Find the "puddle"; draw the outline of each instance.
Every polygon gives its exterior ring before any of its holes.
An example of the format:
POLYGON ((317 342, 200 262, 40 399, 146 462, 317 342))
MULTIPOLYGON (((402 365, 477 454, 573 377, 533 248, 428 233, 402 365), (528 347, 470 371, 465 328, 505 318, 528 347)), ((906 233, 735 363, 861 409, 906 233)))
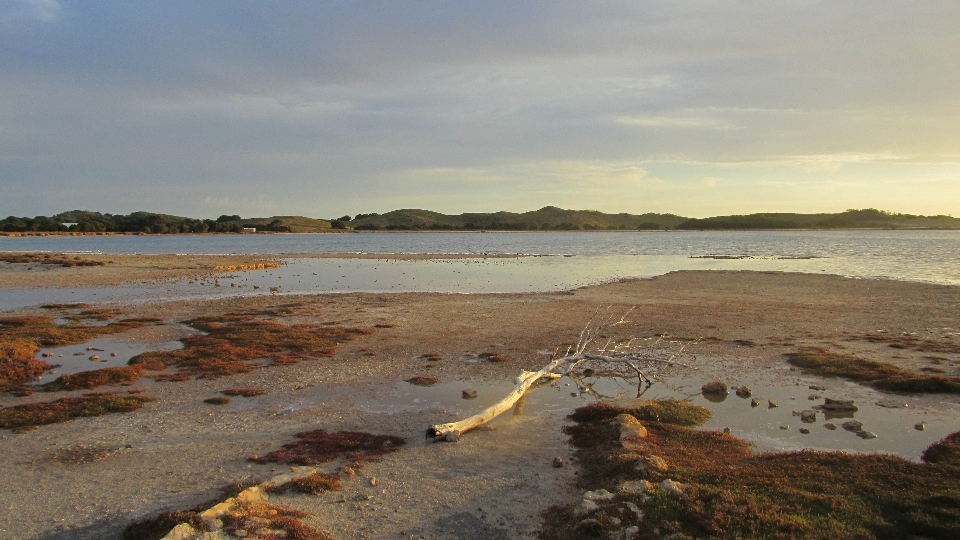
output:
MULTIPOLYGON (((806 449, 889 453, 916 461, 929 445, 960 429, 960 404, 939 401, 937 397, 898 396, 897 400, 907 404, 902 408, 890 408, 876 403, 892 397, 851 383, 810 379, 799 382, 781 378, 786 384, 773 384, 758 377, 755 382, 743 381, 754 391, 751 398, 741 398, 732 393, 721 402, 710 402, 699 393, 700 384, 679 378, 670 378, 655 384, 641 394, 644 399, 678 398, 708 408, 713 416, 702 428, 716 431, 729 427, 734 435, 753 443, 758 451, 786 451, 806 449), (808 400, 810 394, 854 400, 860 410, 825 419, 823 411, 817 411, 817 421, 807 424, 792 413, 811 409, 824 400, 808 400), (864 423, 863 430, 875 433, 878 438, 865 440, 839 426, 850 418, 864 423), (828 386, 826 393, 808 389, 811 385, 828 386), (921 421, 925 423, 925 431, 918 431, 913 426, 921 421), (830 421, 838 426, 833 432, 823 426, 830 421), (768 409, 768 398, 777 403, 778 407, 768 409), (751 406, 752 397, 762 402, 758 407, 751 406), (809 428, 810 434, 800 433, 799 428, 809 428)), ((358 402, 355 406, 373 414, 391 414, 429 410, 449 414, 449 421, 456 421, 477 413, 498 401, 512 389, 512 382, 454 381, 423 388, 403 381, 372 399, 358 402), (477 390, 477 398, 467 400, 462 397, 465 389, 477 390)), ((602 400, 621 402, 638 397, 637 381, 615 377, 587 377, 576 380, 564 377, 528 392, 520 406, 499 416, 492 424, 508 422, 517 415, 528 417, 554 413, 567 413, 578 407, 602 400)))
POLYGON ((35 385, 47 383, 57 379, 60 375, 77 373, 110 367, 124 367, 133 356, 149 351, 179 349, 183 345, 178 341, 150 342, 125 340, 116 336, 104 336, 80 344, 51 348, 43 348, 36 354, 35 358, 51 364, 60 364, 60 366, 44 374, 40 380, 30 383, 35 385), (99 357, 95 361, 91 358, 95 356, 99 357), (44 358, 44 354, 53 354, 44 358))

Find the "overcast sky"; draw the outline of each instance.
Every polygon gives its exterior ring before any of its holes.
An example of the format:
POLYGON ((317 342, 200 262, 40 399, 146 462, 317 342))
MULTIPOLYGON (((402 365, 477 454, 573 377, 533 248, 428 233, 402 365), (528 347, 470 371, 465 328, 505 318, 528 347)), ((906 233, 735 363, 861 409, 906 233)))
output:
POLYGON ((444 212, 530 210, 548 205, 613 212, 670 212, 693 217, 766 211, 829 212, 871 207, 909 213, 960 215, 960 3, 956 1, 731 0, 701 1, 454 1, 414 2, 234 0, 216 1, 0 0, 0 215, 48 215, 73 208, 119 213, 144 210, 200 217, 236 214, 246 217, 295 214, 320 218, 414 207, 444 212))

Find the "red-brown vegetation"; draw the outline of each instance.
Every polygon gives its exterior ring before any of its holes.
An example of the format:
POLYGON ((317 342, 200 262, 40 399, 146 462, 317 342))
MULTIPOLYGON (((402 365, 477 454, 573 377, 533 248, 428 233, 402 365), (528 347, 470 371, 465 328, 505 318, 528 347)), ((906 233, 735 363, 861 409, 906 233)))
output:
POLYGON ((91 389, 101 386, 123 384, 130 384, 140 379, 145 369, 140 366, 127 366, 125 367, 112 367, 71 374, 65 374, 51 382, 40 386, 44 391, 62 391, 91 389))
POLYGON ((338 491, 342 489, 342 485, 339 475, 317 472, 307 476, 292 480, 281 485, 267 488, 267 493, 284 493, 290 491, 307 494, 316 495, 329 491, 338 491))
POLYGON ((187 322, 190 326, 205 333, 181 339, 185 347, 176 350, 154 351, 141 354, 129 360, 131 365, 140 365, 152 370, 175 367, 181 377, 163 376, 156 380, 184 380, 191 377, 214 379, 224 376, 252 371, 265 362, 271 365, 284 365, 297 363, 304 359, 313 359, 333 356, 341 343, 372 332, 361 328, 332 327, 310 324, 285 325, 274 321, 257 319, 249 315, 228 314, 221 317, 203 317, 187 322))
POLYGON ((0 391, 10 391, 31 380, 54 366, 35 358, 37 351, 42 347, 54 347, 80 343, 99 336, 115 334, 158 322, 158 319, 135 318, 118 320, 104 325, 56 324, 50 316, 26 316, 22 317, 0 317, 0 391))
POLYGON ((221 393, 227 396, 255 397, 267 394, 266 390, 260 388, 246 387, 239 387, 237 388, 232 388, 224 390, 221 393))
POLYGON ((960 377, 920 374, 907 371, 891 364, 862 359, 855 356, 832 352, 821 348, 807 347, 797 352, 786 355, 790 364, 803 368, 805 371, 828 377, 841 377, 869 384, 877 389, 894 392, 919 393, 951 393, 960 394, 960 377))
POLYGON ((77 398, 62 398, 52 402, 31 403, 0 409, 0 429, 10 429, 17 433, 29 430, 42 425, 65 422, 76 418, 98 416, 111 413, 128 412, 141 408, 144 404, 156 400, 148 397, 129 395, 118 395, 111 393, 89 393, 77 398))
POLYGON ((405 442, 401 437, 346 431, 330 432, 320 429, 313 431, 297 433, 297 441, 282 445, 281 449, 269 453, 265 455, 252 457, 249 461, 262 464, 271 463, 280 463, 294 465, 313 465, 329 462, 341 457, 352 457, 357 462, 374 461, 382 455, 397 451, 405 442))
POLYGON ((923 454, 924 463, 916 463, 896 456, 813 451, 754 455, 748 443, 722 432, 692 430, 669 422, 643 422, 649 434, 642 441, 642 450, 624 447, 619 440, 619 428, 609 420, 616 406, 580 408, 572 415, 579 423, 568 428, 581 470, 577 480, 579 488, 614 490, 624 480, 651 480, 655 486, 665 477, 681 483, 684 495, 680 498, 656 487, 645 496, 622 493, 587 516, 577 516, 570 507, 554 507, 545 513, 541 539, 568 539, 601 536, 613 531, 616 516, 619 528, 635 524, 640 526, 639 539, 652 540, 667 534, 728 539, 783 538, 809 539, 820 538, 960 538, 960 432, 933 445, 923 454), (636 467, 644 455, 662 456, 670 466, 666 472, 636 467), (626 504, 636 504, 645 516, 640 524, 626 504), (585 527, 577 528, 585 518, 593 519, 585 527))

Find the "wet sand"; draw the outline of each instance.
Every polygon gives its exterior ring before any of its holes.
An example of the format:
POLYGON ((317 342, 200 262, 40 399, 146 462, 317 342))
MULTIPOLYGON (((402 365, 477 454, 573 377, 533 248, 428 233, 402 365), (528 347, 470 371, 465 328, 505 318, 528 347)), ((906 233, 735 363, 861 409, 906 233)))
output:
MULTIPOLYGON (((85 261, 102 262, 104 266, 80 266, 67 268, 57 265, 33 263, 14 263, 0 262, 0 290, 5 287, 40 287, 59 288, 116 286, 191 278, 201 278, 222 273, 217 267, 226 267, 281 262, 285 259, 306 258, 365 259, 402 260, 406 261, 429 260, 514 258, 524 256, 520 254, 402 254, 340 253, 314 253, 308 254, 259 255, 174 255, 108 254, 68 254, 69 258, 85 261)), ((18 253, 9 253, 3 255, 18 255, 18 253)))
MULTIPOLYGON (((286 467, 251 464, 244 459, 276 449, 298 432, 315 429, 364 431, 402 436, 409 444, 344 483, 344 490, 319 496, 283 495, 276 500, 311 513, 306 522, 339 538, 525 538, 536 534, 543 509, 574 498, 575 464, 553 469, 552 458, 571 454, 560 428, 566 423, 564 410, 544 410, 503 419, 493 431, 468 432, 459 443, 430 444, 421 438, 428 425, 460 419, 441 407, 389 407, 389 399, 407 378, 420 375, 440 378, 441 382, 510 381, 522 370, 542 367, 548 357, 541 353, 572 345, 587 319, 600 307, 618 315, 633 307, 625 323, 610 330, 611 339, 664 335, 701 339, 685 376, 704 382, 719 377, 731 384, 746 384, 759 373, 785 368, 783 354, 809 344, 887 362, 915 371, 931 366, 930 352, 895 348, 863 338, 880 330, 892 335, 911 334, 946 345, 960 344, 960 287, 880 280, 856 280, 831 276, 749 272, 676 272, 653 279, 624 281, 562 293, 500 294, 344 294, 224 299, 206 302, 167 302, 129 306, 130 315, 156 316, 175 323, 200 315, 252 311, 283 304, 298 304, 285 322, 335 323, 374 329, 373 333, 341 346, 334 358, 264 369, 211 381, 156 383, 148 379, 135 385, 159 400, 135 412, 76 420, 19 434, 0 431, 0 449, 6 465, 0 479, 0 538, 118 538, 126 524, 164 510, 186 508, 210 498, 225 483, 286 472, 286 467), (223 389, 242 386, 264 387, 269 395, 258 398, 235 398, 229 406, 215 407, 201 402, 223 389), (75 448, 102 449, 90 462, 78 463, 61 458, 75 448), (502 364, 478 360, 477 353, 496 352, 507 358, 502 364), (419 356, 433 353, 443 360, 429 363, 419 356)), ((190 275, 225 258, 138 256, 127 265, 37 271, 37 286, 101 276, 111 284, 169 272, 190 275)), ((168 326, 136 334, 137 341, 170 341, 182 327, 168 326)), ((78 393, 38 394, 27 397, 0 396, 3 407, 78 393)), ((960 375, 960 353, 937 353, 947 374, 960 375)), ((960 404, 959 396, 916 398, 923 402, 960 404)), ((236 257, 241 264, 260 259, 236 257)))

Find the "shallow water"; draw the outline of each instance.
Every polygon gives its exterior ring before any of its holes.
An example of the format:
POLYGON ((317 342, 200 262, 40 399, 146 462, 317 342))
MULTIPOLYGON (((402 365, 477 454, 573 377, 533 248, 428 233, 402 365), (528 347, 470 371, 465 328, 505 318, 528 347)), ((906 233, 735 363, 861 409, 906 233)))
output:
MULTIPOLYGON (((699 392, 699 383, 681 378, 665 380, 674 390, 658 382, 642 395, 646 399, 678 398, 708 408, 713 416, 701 429, 718 430, 729 427, 733 435, 753 443, 758 451, 782 451, 806 449, 888 453, 916 460, 929 445, 960 429, 960 404, 939 402, 936 398, 904 397, 907 407, 894 409, 879 406, 875 402, 892 397, 852 383, 807 379, 780 378, 794 384, 776 384, 773 375, 749 385, 764 403, 758 407, 751 407, 750 401, 731 394, 720 403, 707 400, 699 392), (804 424, 793 412, 809 409, 823 400, 811 401, 807 399, 813 393, 827 396, 854 399, 860 409, 841 418, 825 419, 823 413, 818 412, 816 423, 804 424), (866 440, 838 426, 848 419, 855 419, 865 424, 863 429, 877 434, 877 438, 866 440), (807 387, 816 384, 827 385, 828 392, 815 392, 807 387), (834 432, 822 426, 829 420, 839 427, 834 432), (925 421, 925 431, 916 431, 914 424, 925 421), (780 406, 767 409, 767 399, 773 399, 780 406), (801 426, 810 429, 810 434, 799 433, 801 426)), ((429 388, 402 382, 373 399, 358 402, 354 405, 370 413, 385 414, 430 410, 447 412, 451 422, 473 415, 498 401, 512 389, 512 382, 468 381, 439 382, 429 388), (462 389, 477 389, 478 398, 462 399, 462 389)), ((519 415, 529 418, 549 413, 568 413, 578 407, 601 400, 596 394, 627 400, 637 397, 637 381, 618 378, 587 378, 577 381, 565 377, 527 393, 520 412, 515 408, 497 418, 491 425, 510 421, 519 415), (583 382, 593 387, 590 392, 582 392, 583 382)))
POLYGON ((36 353, 35 358, 51 364, 60 364, 57 368, 46 373, 31 384, 44 384, 52 381, 63 375, 77 373, 110 367, 119 367, 126 366, 128 361, 135 356, 148 351, 159 350, 170 350, 182 348, 180 341, 148 342, 132 341, 115 336, 106 336, 87 341, 80 344, 51 348, 42 348, 36 353), (43 357, 43 354, 51 354, 51 357, 43 357), (94 356, 98 356, 98 360, 90 360, 94 356))

